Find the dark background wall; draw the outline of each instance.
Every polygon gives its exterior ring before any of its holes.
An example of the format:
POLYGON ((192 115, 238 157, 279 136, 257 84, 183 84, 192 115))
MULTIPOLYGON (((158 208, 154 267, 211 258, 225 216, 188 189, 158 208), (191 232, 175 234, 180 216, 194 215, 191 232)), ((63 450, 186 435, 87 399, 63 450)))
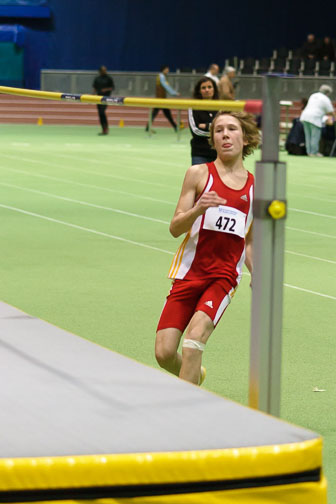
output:
POLYGON ((318 11, 317 6, 310 10, 306 2, 289 0, 276 4, 267 0, 234 2, 195 0, 169 0, 165 2, 157 0, 48 0, 53 16, 48 20, 0 19, 0 23, 14 22, 22 24, 28 28, 25 64, 25 87, 39 88, 39 69, 95 69, 103 63, 111 70, 146 71, 155 71, 164 63, 168 64, 172 71, 183 66, 194 67, 206 66, 211 62, 217 62, 221 67, 227 57, 271 56, 273 49, 283 46, 290 48, 300 47, 310 31, 321 37, 328 35, 336 37, 335 8, 334 0, 325 0, 318 11))

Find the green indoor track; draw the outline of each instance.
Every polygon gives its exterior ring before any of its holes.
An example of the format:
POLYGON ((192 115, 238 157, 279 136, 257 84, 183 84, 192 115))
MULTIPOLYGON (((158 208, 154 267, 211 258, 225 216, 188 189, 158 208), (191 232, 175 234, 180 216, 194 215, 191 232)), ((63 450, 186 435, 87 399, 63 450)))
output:
MULTIPOLYGON (((185 171, 190 164, 189 131, 183 130, 179 142, 170 128, 161 128, 150 139, 141 128, 111 128, 109 136, 97 136, 97 128, 24 125, 0 125, 0 148, 1 272, 0 295, 1 300, 55 325, 151 366, 157 367, 153 352, 156 326, 170 284, 167 274, 173 254, 181 240, 170 237, 168 226, 176 205, 185 171)), ((324 466, 329 485, 329 502, 336 502, 336 342, 335 338, 336 316, 336 159, 287 156, 281 152, 280 159, 287 162, 288 218, 286 222, 282 394, 281 410, 282 418, 320 433, 324 438, 324 466)), ((251 292, 246 274, 233 301, 207 345, 204 357, 207 373, 205 388, 244 404, 248 401, 248 383, 251 292)), ((245 165, 252 172, 260 154, 258 150, 254 157, 247 158, 245 165)))

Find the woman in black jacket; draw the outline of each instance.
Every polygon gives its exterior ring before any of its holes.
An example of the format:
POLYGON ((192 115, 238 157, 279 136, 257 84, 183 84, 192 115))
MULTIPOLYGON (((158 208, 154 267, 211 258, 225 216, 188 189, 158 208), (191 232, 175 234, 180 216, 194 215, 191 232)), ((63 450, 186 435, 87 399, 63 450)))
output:
MULTIPOLYGON (((208 141, 209 137, 210 124, 218 111, 212 111, 196 110, 188 109, 189 126, 192 134, 191 145, 191 149, 192 165, 210 162, 216 160, 216 151, 212 149, 208 141)), ((202 77, 197 83, 194 89, 193 96, 194 99, 218 99, 218 92, 216 84, 210 77, 202 77)))

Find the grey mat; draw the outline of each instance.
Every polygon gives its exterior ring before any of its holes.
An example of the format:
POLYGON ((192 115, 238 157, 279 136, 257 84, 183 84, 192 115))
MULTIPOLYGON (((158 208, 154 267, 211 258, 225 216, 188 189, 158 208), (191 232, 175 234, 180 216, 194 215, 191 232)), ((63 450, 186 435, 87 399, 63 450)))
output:
POLYGON ((316 434, 284 422, 224 399, 163 372, 146 366, 23 313, 12 307, 0 302, 0 457, 31 457, 195 450, 245 447, 298 442, 316 438, 316 434))

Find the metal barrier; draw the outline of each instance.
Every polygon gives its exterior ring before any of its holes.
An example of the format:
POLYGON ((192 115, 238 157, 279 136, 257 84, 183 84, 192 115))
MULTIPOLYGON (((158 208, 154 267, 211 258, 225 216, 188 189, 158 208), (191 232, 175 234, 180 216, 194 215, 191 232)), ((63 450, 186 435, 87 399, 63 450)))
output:
MULTIPOLYGON (((97 71, 51 70, 41 70, 41 90, 50 91, 77 93, 91 93, 93 81, 97 75, 97 71)), ((134 96, 151 97, 155 96, 155 80, 157 72, 112 72, 108 73, 113 77, 116 88, 114 94, 121 96, 134 96)), ((331 99, 336 100, 336 78, 324 77, 301 76, 281 80, 280 99, 295 101, 307 97, 318 90, 321 84, 330 84, 334 89, 331 99)), ((248 99, 262 99, 262 75, 240 75, 235 79, 236 87, 236 98, 241 100, 248 99)), ((195 84, 202 75, 197 73, 179 73, 170 73, 168 77, 170 85, 174 88, 184 97, 191 97, 195 84)))

